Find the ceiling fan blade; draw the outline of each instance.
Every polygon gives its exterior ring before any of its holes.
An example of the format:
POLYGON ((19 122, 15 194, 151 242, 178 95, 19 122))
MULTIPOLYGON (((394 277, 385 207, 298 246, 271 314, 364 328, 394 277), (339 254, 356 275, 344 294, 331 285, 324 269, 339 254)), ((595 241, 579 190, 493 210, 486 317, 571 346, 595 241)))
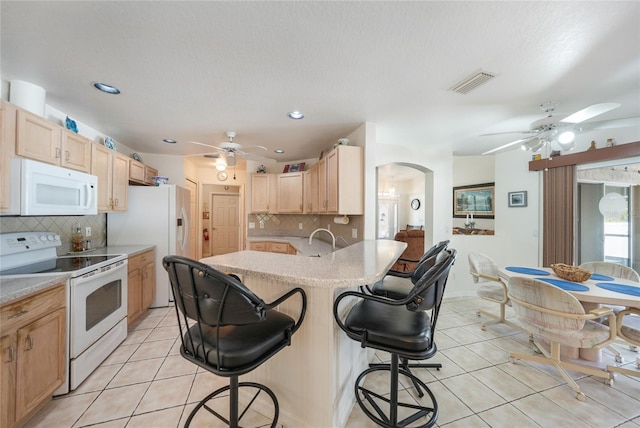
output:
POLYGON ((243 151, 236 150, 236 153, 245 158, 245 159, 257 161, 270 161, 271 159, 269 158, 250 153, 247 153, 243 151))
POLYGON ((591 122, 580 125, 580 132, 586 132, 594 130, 609 129, 617 128, 634 127, 640 128, 640 117, 629 117, 627 118, 615 119, 600 121, 591 122))
POLYGON ((535 131, 527 130, 523 130, 521 131, 509 131, 499 132, 483 134, 479 135, 481 136, 490 136, 501 135, 518 133, 522 134, 531 133, 535 131))
POLYGON ((242 151, 268 151, 268 149, 267 148, 263 146, 257 145, 258 146, 243 147, 245 146, 241 147, 242 151))
POLYGON ((578 123, 583 122, 592 118, 599 115, 603 114, 616 108, 620 107, 621 104, 617 103, 601 103, 599 104, 595 104, 585 108, 566 117, 559 121, 565 123, 578 123))
POLYGON ((214 159, 218 159, 221 158, 221 154, 218 152, 203 152, 205 153, 201 153, 193 154, 183 155, 183 157, 197 157, 201 156, 214 159))
POLYGON ((515 140, 511 142, 490 150, 482 153, 482 155, 485 155, 494 153, 508 148, 514 145, 519 144, 523 144, 538 137, 539 133, 534 136, 515 140))
POLYGON ((211 149, 212 149, 224 152, 225 150, 219 147, 214 146, 207 144, 202 143, 194 141, 186 141, 189 143, 198 145, 210 148, 211 149))

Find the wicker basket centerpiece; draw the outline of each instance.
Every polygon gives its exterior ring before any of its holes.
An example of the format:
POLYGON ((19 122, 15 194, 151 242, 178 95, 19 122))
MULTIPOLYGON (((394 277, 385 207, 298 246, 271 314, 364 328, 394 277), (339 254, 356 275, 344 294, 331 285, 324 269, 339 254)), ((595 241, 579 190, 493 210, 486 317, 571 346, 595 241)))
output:
POLYGON ((561 263, 551 264, 551 267, 556 275, 561 278, 569 281, 578 282, 582 282, 588 280, 591 276, 591 272, 587 271, 576 266, 569 265, 561 263))

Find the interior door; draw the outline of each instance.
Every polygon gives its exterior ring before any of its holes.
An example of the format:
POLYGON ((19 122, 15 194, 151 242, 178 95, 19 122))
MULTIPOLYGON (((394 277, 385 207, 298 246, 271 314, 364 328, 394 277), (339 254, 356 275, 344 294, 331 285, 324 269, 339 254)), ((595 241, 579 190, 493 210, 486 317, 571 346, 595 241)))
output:
POLYGON ((212 194, 211 208, 212 217, 211 246, 212 256, 239 251, 240 241, 240 224, 239 219, 240 199, 239 195, 212 194))

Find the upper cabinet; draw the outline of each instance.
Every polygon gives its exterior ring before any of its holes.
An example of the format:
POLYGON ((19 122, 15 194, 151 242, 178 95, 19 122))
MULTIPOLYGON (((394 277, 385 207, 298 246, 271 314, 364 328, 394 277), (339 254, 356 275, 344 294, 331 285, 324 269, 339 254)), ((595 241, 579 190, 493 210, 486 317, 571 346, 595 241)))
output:
POLYGON ((296 172, 294 173, 288 173, 278 174, 277 179, 277 213, 303 213, 303 172, 296 172))
POLYGON ((364 211, 364 166, 363 151, 362 147, 339 145, 318 162, 318 188, 319 212, 330 214, 353 215, 362 215, 364 211))
POLYGON ((0 99, 0 137, 2 142, 0 145, 0 212, 6 213, 10 212, 13 208, 19 209, 19 207, 13 207, 11 199, 11 178, 12 167, 11 162, 15 155, 16 121, 17 110, 15 106, 0 99))
POLYGON ((128 204, 129 160, 129 158, 122 154, 95 143, 92 145, 91 168, 91 174, 98 176, 98 211, 102 213, 111 212, 126 211, 128 204))
POLYGON ((317 214, 363 215, 364 211, 364 183, 363 148, 354 146, 338 146, 328 153, 307 171, 290 173, 274 174, 252 174, 251 185, 251 213, 269 213, 292 214, 302 213, 317 214))
POLYGON ((275 213, 277 208, 277 183, 275 174, 270 174, 256 173, 251 175, 251 212, 256 213, 275 213))
POLYGON ((16 155, 88 173, 91 169, 91 141, 84 137, 66 130, 60 126, 28 111, 19 108, 17 112, 16 155))
POLYGON ((158 175, 158 170, 133 159, 129 159, 129 178, 130 184, 145 185, 153 185, 153 177, 158 175))

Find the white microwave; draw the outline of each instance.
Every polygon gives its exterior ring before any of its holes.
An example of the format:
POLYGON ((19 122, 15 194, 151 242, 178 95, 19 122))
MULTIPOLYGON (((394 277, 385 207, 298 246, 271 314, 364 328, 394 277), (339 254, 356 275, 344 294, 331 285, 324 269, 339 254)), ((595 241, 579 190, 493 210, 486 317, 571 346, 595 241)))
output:
POLYGON ((12 187, 19 185, 20 191, 20 216, 76 215, 97 215, 97 176, 92 175, 64 168, 27 159, 20 159, 20 178, 19 183, 12 183, 12 187))

